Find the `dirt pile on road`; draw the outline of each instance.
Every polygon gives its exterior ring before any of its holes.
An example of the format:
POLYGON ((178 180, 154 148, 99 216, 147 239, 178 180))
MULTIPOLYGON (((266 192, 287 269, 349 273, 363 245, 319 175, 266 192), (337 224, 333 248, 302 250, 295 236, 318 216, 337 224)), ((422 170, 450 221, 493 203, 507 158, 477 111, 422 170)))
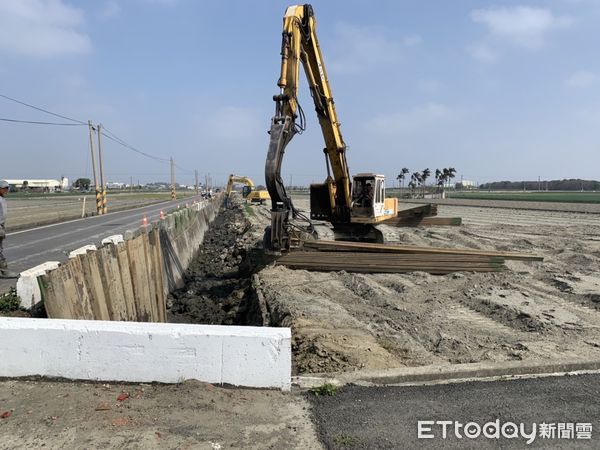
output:
POLYGON ((198 254, 186 272, 184 279, 185 286, 168 296, 168 322, 225 325, 236 325, 241 324, 262 325, 255 309, 255 294, 251 284, 251 274, 261 265, 260 256, 254 248, 255 238, 248 234, 252 224, 245 218, 242 208, 238 205, 233 205, 228 209, 222 208, 214 222, 210 225, 198 254))

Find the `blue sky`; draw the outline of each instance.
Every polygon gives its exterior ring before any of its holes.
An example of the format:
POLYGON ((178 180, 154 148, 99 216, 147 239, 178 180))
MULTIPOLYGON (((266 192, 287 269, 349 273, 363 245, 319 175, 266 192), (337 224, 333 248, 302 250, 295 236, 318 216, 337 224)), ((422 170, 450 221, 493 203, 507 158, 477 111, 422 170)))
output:
MULTIPOLYGON (((453 166, 467 179, 481 182, 503 179, 599 178, 600 148, 600 2, 593 0, 505 1, 328 1, 313 1, 320 41, 348 151, 351 172, 383 172, 391 181, 404 165, 413 171, 453 166)), ((81 120, 99 122, 128 143, 154 156, 176 158, 178 182, 192 183, 194 169, 223 183, 229 172, 250 176, 261 182, 278 75, 281 25, 287 1, 103 0, 0 0, 0 93, 81 120)), ((1 178, 78 176, 91 175, 86 127, 57 127, 0 123, 1 178)), ((284 177, 293 176, 294 184, 321 181, 325 175, 321 135, 304 79, 300 99, 308 117, 308 130, 290 144, 283 164, 284 177)), ((105 141, 107 179, 117 181, 168 180, 168 166, 105 141)), ((27 120, 62 121, 0 98, 0 117, 27 120)))

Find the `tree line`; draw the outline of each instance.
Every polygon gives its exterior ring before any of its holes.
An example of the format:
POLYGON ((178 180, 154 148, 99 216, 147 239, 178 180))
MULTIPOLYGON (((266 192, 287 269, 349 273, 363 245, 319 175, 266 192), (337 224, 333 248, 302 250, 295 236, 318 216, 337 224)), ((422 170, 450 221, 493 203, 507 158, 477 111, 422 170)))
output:
POLYGON ((580 191, 582 190, 589 191, 600 190, 600 181, 593 180, 571 179, 565 179, 561 180, 541 181, 499 181, 481 184, 479 187, 480 190, 532 190, 530 191, 543 190, 580 191))
MULTIPOLYGON (((410 180, 407 185, 410 189, 415 189, 418 187, 424 187, 427 185, 427 181, 431 175, 431 169, 427 168, 422 171, 413 172, 410 176, 410 180)), ((441 188, 456 176, 456 169, 452 167, 448 168, 438 169, 435 170, 435 186, 441 188)), ((401 169, 400 173, 396 177, 403 189, 404 183, 407 178, 406 178, 410 171, 407 167, 401 169)))

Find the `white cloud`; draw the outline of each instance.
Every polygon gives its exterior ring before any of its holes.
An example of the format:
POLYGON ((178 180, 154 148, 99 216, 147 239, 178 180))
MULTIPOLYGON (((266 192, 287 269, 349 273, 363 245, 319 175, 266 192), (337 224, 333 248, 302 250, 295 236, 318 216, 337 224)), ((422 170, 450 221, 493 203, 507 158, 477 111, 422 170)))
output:
POLYGON ((495 7, 471 11, 470 17, 474 22, 486 25, 491 36, 507 40, 515 45, 529 49, 538 49, 544 45, 546 34, 553 30, 568 28, 572 25, 573 19, 566 16, 556 16, 548 9, 523 6, 516 7, 495 7))
POLYGON ((566 86, 570 88, 581 88, 588 87, 594 84, 598 79, 598 75, 586 70, 581 70, 572 74, 565 82, 566 86))
POLYGON ((76 30, 83 24, 84 19, 82 10, 66 5, 60 0, 0 0, 0 53, 10 53, 29 56, 47 58, 63 55, 74 54, 84 54, 91 51, 91 42, 87 35, 76 30))
POLYGON ((340 72, 355 72, 367 69, 374 66, 391 62, 397 61, 405 49, 417 46, 422 42, 421 36, 415 35, 406 36, 400 39, 394 39, 388 36, 387 30, 381 27, 362 27, 344 23, 338 23, 335 27, 335 36, 334 43, 328 51, 332 51, 333 55, 331 66, 332 70, 340 72))
POLYGON ((404 134, 439 125, 439 124, 460 118, 463 114, 462 110, 437 103, 427 103, 425 105, 413 108, 406 111, 401 111, 389 114, 380 114, 369 121, 366 126, 369 131, 379 134, 395 135, 400 134, 404 134))
POLYGON ((488 45, 481 43, 477 43, 468 47, 467 50, 472 57, 478 61, 484 63, 491 64, 497 62, 498 57, 495 51, 491 49, 488 45))

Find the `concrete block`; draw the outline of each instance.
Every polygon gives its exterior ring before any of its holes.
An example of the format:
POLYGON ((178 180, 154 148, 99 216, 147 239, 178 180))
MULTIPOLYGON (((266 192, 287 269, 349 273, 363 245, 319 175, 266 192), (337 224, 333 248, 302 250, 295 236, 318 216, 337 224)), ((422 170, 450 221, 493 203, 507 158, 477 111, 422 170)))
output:
POLYGON ((7 318, 0 317, 0 377, 45 376, 87 380, 176 383, 188 379, 194 379, 210 383, 262 388, 290 389, 291 377, 291 333, 289 328, 248 327, 72 320, 7 318))
POLYGON ((57 261, 49 261, 21 272, 16 284, 16 290, 21 302, 21 306, 27 309, 31 308, 41 301, 41 294, 38 283, 37 277, 43 275, 49 271, 57 268, 61 264, 57 261))
POLYGON ((89 251, 93 251, 98 250, 96 246, 92 244, 88 245, 86 245, 81 247, 74 250, 69 253, 69 258, 73 258, 79 255, 84 255, 89 251))
POLYGON ((117 235, 112 235, 107 237, 103 239, 102 240, 101 242, 103 245, 111 243, 115 245, 120 244, 118 243, 124 242, 124 238, 122 234, 115 234, 117 235))

